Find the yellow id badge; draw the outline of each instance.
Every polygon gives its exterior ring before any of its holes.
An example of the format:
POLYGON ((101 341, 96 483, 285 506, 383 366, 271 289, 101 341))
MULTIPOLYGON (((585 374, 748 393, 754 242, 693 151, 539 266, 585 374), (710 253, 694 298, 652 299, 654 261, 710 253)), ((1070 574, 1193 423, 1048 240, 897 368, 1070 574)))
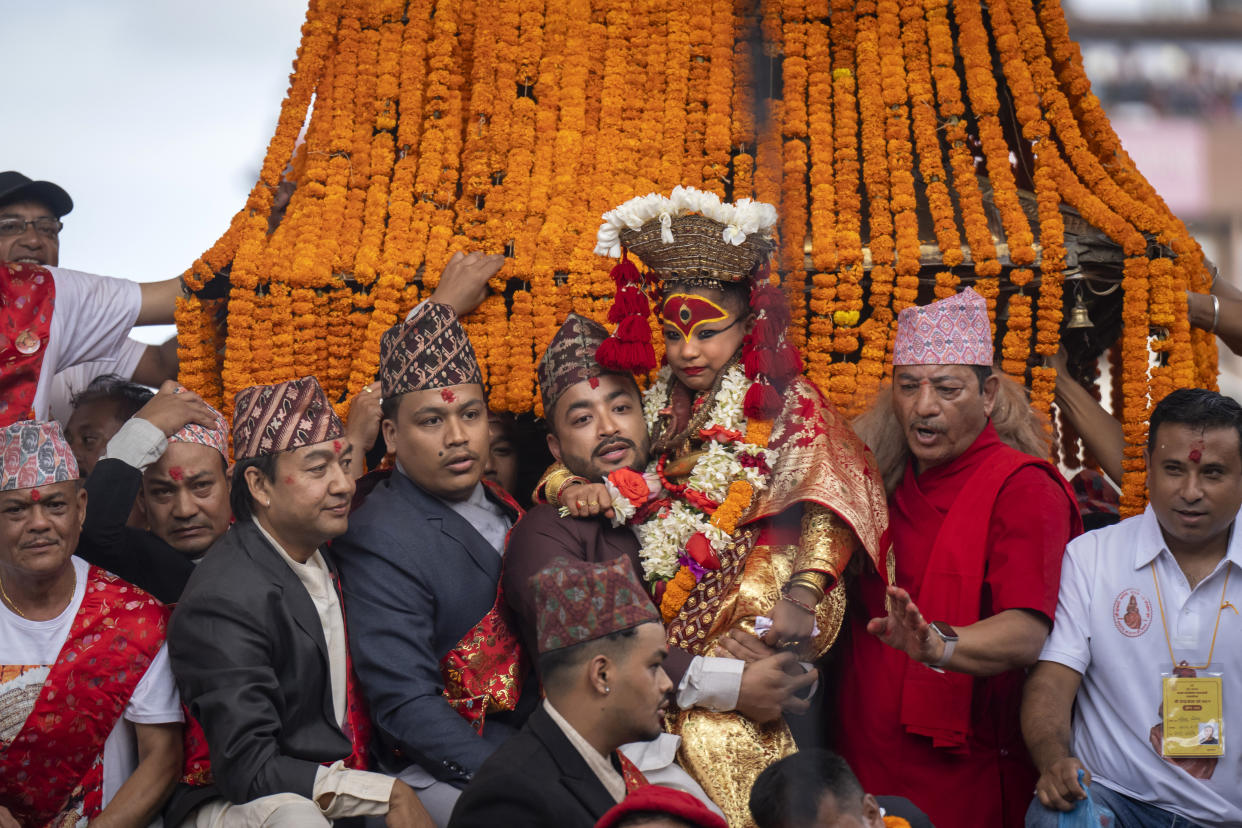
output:
POLYGON ((1165 674, 1162 679, 1163 685, 1163 755, 1167 757, 1219 757, 1224 755, 1223 710, 1223 683, 1221 675, 1188 677, 1165 674))

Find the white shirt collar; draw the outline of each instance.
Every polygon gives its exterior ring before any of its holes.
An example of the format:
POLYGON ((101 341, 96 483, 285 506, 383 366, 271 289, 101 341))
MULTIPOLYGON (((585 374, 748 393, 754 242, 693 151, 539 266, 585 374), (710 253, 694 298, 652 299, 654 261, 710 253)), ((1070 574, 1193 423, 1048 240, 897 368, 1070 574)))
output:
MULTIPOLYGON (((1142 523, 1135 550, 1134 569, 1140 570, 1153 562, 1161 552, 1168 551, 1168 547, 1158 520, 1151 505, 1148 504, 1141 516, 1142 523)), ((1238 525, 1238 517, 1242 517, 1241 509, 1230 528, 1230 535, 1224 560, 1231 562, 1233 566, 1242 568, 1242 532, 1235 531, 1238 525)))

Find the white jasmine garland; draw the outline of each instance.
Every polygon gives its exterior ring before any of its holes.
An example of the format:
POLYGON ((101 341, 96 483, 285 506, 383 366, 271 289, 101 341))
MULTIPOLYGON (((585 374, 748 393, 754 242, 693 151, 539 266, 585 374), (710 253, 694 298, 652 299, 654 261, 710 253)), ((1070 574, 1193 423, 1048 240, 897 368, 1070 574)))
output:
POLYGON ((757 234, 764 238, 771 238, 777 219, 775 206, 742 198, 735 204, 722 202, 713 192, 677 185, 668 198, 655 192, 633 198, 603 215, 603 223, 597 233, 596 254, 619 259, 623 250, 618 237, 622 229, 637 230, 649 222, 658 220, 661 225, 661 239, 665 244, 674 243, 672 221, 681 216, 693 214, 702 215, 724 226, 722 237, 731 244, 740 245, 749 236, 757 234))
MULTIPOLYGON (((700 531, 708 539, 718 557, 722 557, 731 540, 730 536, 710 523, 709 515, 685 501, 675 498, 672 503, 633 528, 641 544, 640 555, 646 581, 651 582, 673 578, 681 565, 679 559, 691 537, 700 531)), ((724 443, 713 440, 695 466, 687 482, 689 487, 718 502, 723 502, 733 480, 746 479, 758 492, 767 488, 769 475, 756 468, 744 468, 740 459, 743 454, 763 458, 769 469, 775 464, 776 451, 740 441, 724 443)), ((744 396, 750 384, 739 364, 730 367, 721 381, 712 409, 704 428, 720 427, 745 435, 747 423, 743 410, 744 396)), ((649 431, 654 429, 667 399, 671 372, 667 365, 643 397, 643 408, 649 431)), ((614 509, 634 508, 610 487, 614 509)), ((648 474, 655 472, 655 461, 648 468, 648 474)))

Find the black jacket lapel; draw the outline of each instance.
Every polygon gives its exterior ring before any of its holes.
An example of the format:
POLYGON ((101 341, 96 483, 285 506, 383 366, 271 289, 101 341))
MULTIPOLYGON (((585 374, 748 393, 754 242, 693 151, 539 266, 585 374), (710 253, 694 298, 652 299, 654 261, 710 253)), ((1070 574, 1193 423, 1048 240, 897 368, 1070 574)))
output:
POLYGON ((313 641, 323 660, 325 675, 329 672, 329 660, 326 645, 326 640, 319 615, 305 586, 260 530, 253 522, 248 521, 236 527, 243 547, 249 556, 270 575, 274 583, 282 588, 282 599, 286 609, 295 622, 313 641))
POLYGON ((577 750, 548 714, 541 704, 528 720, 528 727, 543 744, 561 771, 560 782, 583 806, 596 821, 617 803, 577 750))

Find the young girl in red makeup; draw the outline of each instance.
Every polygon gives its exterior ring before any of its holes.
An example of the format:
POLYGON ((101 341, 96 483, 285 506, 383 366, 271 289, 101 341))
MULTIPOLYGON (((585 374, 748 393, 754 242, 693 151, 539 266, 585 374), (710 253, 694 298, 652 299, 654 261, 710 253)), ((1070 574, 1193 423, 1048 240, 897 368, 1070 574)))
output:
MULTIPOLYGON (((846 601, 841 576, 857 549, 863 565, 883 567, 887 525, 885 493, 871 454, 816 387, 801 376, 801 358, 784 337, 790 315, 783 292, 769 280, 776 209, 757 202, 722 203, 714 194, 679 187, 668 197, 653 195, 636 198, 605 215, 595 252, 621 258, 612 275, 619 291, 609 318, 618 328, 596 353, 601 366, 643 375, 655 367, 648 316, 654 298, 664 340, 666 364, 643 398, 653 458, 645 476, 629 471, 614 472, 607 483, 617 520, 628 520, 640 538, 644 576, 660 606, 672 645, 700 656, 678 688, 680 710, 670 724, 683 737, 681 759, 735 825, 748 824, 747 800, 753 779, 768 763, 796 749, 778 710, 749 705, 744 669, 715 661, 725 656, 751 663, 789 649, 796 657, 780 657, 791 673, 802 673, 796 661, 814 662, 826 653, 839 631, 846 601), (646 266, 641 274, 629 254, 646 266)), ((806 709, 790 701, 785 710, 806 709)))

